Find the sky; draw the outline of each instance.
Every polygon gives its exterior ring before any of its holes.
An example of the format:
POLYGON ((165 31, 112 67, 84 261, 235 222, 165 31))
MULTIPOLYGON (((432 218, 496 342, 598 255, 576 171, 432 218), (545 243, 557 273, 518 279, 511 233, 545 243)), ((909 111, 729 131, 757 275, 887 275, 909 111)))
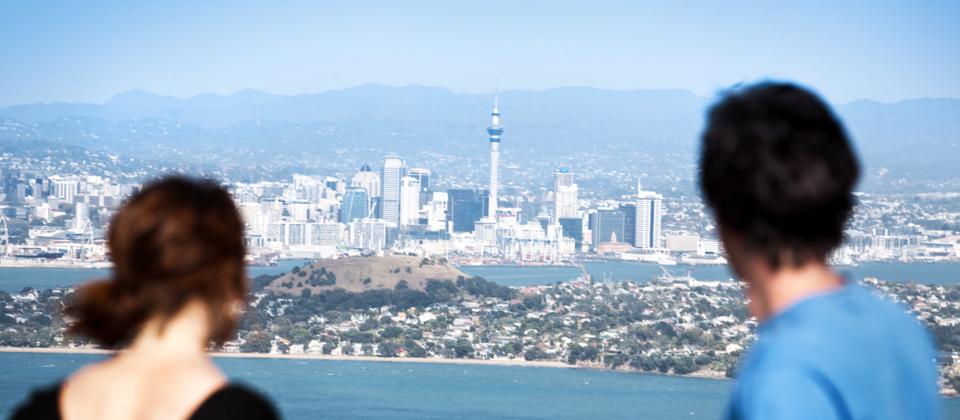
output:
POLYGON ((120 92, 137 89, 184 98, 203 93, 229 94, 247 88, 282 94, 312 93, 367 84, 440 86, 462 93, 492 92, 495 88, 540 90, 563 86, 584 86, 620 90, 645 89, 686 89, 707 97, 730 85, 764 79, 784 79, 806 84, 838 104, 862 98, 890 102, 919 97, 960 97, 960 1, 875 1, 721 2, 713 1, 615 2, 599 1, 372 2, 198 1, 83 1, 9 0, 0 3, 0 105, 58 101, 103 103, 120 92))

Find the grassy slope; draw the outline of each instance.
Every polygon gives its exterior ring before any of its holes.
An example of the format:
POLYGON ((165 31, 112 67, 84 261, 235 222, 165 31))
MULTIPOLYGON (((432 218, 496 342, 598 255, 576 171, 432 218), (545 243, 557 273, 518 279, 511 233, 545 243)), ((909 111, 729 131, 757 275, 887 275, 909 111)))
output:
POLYGON ((385 257, 353 257, 319 260, 301 268, 300 273, 288 273, 274 280, 264 289, 268 292, 299 295, 304 288, 310 289, 313 293, 340 288, 350 292, 360 292, 373 289, 393 289, 399 281, 406 280, 410 289, 424 290, 428 279, 447 280, 456 280, 458 276, 471 277, 451 266, 443 264, 431 263, 421 266, 422 258, 406 256, 387 256, 385 257), (337 276, 333 285, 310 285, 308 281, 315 271, 319 277, 321 267, 337 276), (283 287, 283 283, 292 283, 292 288, 283 287), (370 279, 368 284, 363 283, 366 278, 370 279))

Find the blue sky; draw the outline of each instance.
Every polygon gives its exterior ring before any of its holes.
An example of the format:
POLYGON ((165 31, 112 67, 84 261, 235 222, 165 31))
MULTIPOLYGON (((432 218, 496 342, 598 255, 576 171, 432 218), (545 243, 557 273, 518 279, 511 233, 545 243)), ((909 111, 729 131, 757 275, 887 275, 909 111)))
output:
POLYGON ((960 1, 916 1, 769 2, 666 1, 661 3, 588 1, 571 3, 553 1, 419 2, 323 2, 165 1, 161 2, 8 0, 0 3, 0 105, 54 101, 104 102, 117 93, 137 88, 183 98, 206 92, 226 94, 247 88, 287 94, 307 93, 371 83, 402 85, 413 83, 446 87, 458 92, 490 92, 497 84, 506 89, 542 89, 560 86, 589 86, 622 90, 644 88, 681 88, 706 96, 734 83, 765 78, 791 79, 812 86, 836 103, 865 98, 888 102, 917 97, 960 97, 960 1))

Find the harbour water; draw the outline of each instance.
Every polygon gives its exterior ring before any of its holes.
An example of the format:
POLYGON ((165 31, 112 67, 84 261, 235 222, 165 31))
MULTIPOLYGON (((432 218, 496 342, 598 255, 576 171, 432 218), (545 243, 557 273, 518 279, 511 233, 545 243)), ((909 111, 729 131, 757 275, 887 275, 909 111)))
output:
MULTIPOLYGON (((732 382, 725 380, 700 379, 579 369, 354 361, 223 358, 216 362, 233 380, 249 384, 267 392, 286 419, 388 419, 614 419, 633 418, 656 419, 720 419, 732 382)), ((84 364, 100 360, 104 356, 77 354, 0 353, 0 372, 4 373, 0 386, 0 417, 7 418, 14 406, 27 397, 32 388, 55 383, 84 364)), ((960 419, 960 399, 943 399, 948 419, 960 419)))
MULTIPOLYGON (((960 263, 940 264, 905 263, 867 263, 853 267, 840 267, 839 270, 851 279, 858 281, 866 277, 877 277, 884 280, 897 281, 911 281, 934 284, 960 284, 960 263)), ((17 292, 26 287, 47 288, 69 286, 110 275, 108 269, 49 268, 32 268, 0 268, 0 291, 17 292)), ((551 284, 576 278, 582 274, 578 267, 564 266, 469 266, 460 269, 470 275, 480 276, 503 285, 516 286, 551 284)), ((618 262, 588 262, 584 267, 595 280, 629 280, 646 281, 662 275, 662 268, 654 263, 618 262)), ((733 277, 727 266, 697 266, 677 265, 664 268, 675 275, 691 274, 701 280, 727 280, 733 277)), ((277 274, 290 271, 294 266, 304 264, 307 260, 281 260, 277 266, 267 267, 249 267, 251 278, 263 274, 277 274)))
MULTIPOLYGON (((109 277, 109 269, 67 268, 21 267, 0 267, 0 291, 13 292, 18 292, 24 288, 30 287, 39 289, 70 286, 91 280, 109 277)), ((276 266, 256 266, 248 267, 248 275, 252 278, 265 274, 273 275, 288 272, 295 266, 304 264, 308 260, 280 260, 276 266)))
MULTIPOLYGON (((698 280, 728 280, 734 277, 726 265, 700 266, 679 265, 663 267, 655 264, 630 262, 610 261, 612 262, 585 262, 584 267, 594 280, 626 280, 647 281, 662 275, 664 268, 674 275, 690 274, 698 280)), ((933 284, 960 284, 960 263, 940 264, 905 263, 866 263, 857 266, 849 267, 838 267, 839 271, 852 280, 859 281, 866 277, 874 277, 891 281, 910 281, 933 284)), ((583 274, 578 267, 554 266, 468 266, 460 269, 469 274, 483 277, 502 285, 515 286, 550 284, 575 278, 583 274)))

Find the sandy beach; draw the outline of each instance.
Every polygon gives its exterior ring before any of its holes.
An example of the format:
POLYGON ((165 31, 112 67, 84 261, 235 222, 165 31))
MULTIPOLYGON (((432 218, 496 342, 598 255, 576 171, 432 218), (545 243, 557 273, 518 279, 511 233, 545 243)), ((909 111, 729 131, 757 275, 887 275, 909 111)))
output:
MULTIPOLYGON (((330 355, 312 354, 282 354, 210 352, 211 357, 236 358, 292 359, 313 360, 348 361, 383 362, 418 363, 509 366, 564 368, 581 368, 556 361, 528 361, 521 359, 458 359, 436 358, 413 358, 391 357, 330 355)), ((95 348, 77 348, 55 347, 40 348, 20 347, 0 347, 0 353, 43 353, 66 354, 111 354, 115 351, 95 348)))

